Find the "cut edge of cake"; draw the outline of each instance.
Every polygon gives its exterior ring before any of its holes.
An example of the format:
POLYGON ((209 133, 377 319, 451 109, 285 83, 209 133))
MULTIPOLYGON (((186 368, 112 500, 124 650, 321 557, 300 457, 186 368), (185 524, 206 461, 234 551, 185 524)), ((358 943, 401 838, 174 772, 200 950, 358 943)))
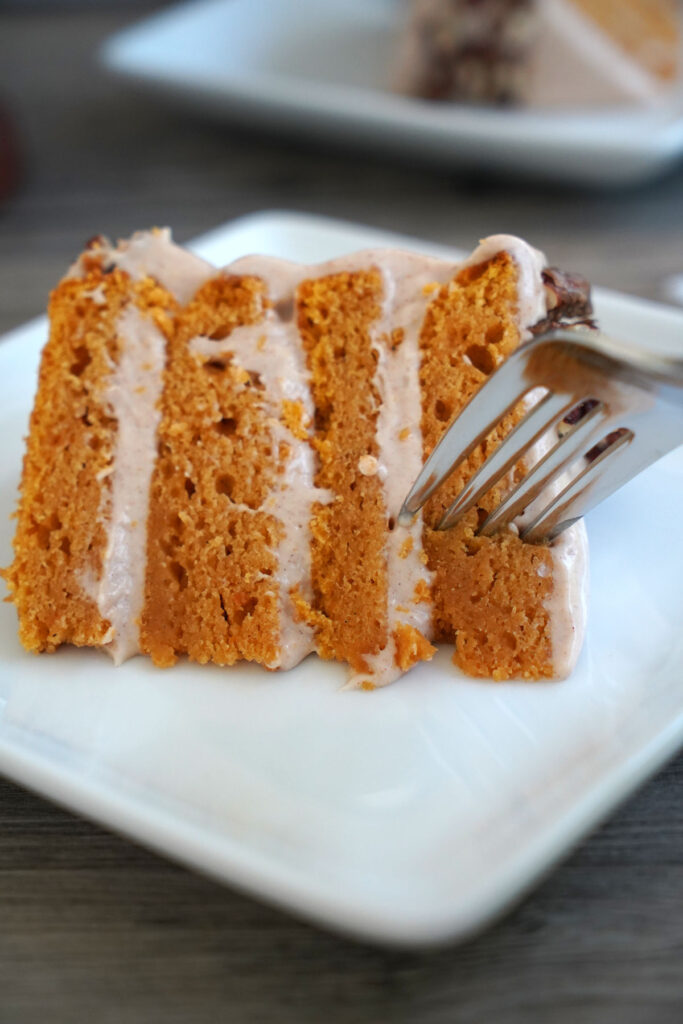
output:
POLYGON ((220 271, 172 243, 169 231, 153 230, 115 246, 96 238, 53 294, 51 336, 44 353, 24 468, 13 564, 4 574, 18 611, 21 641, 30 650, 52 650, 64 642, 104 647, 118 663, 140 650, 165 666, 181 657, 227 665, 246 658, 270 668, 290 668, 311 652, 351 665, 350 687, 383 686, 435 652, 432 641, 456 641, 456 663, 471 675, 536 678, 567 675, 579 653, 585 618, 586 540, 580 523, 549 548, 526 546, 512 534, 485 543, 475 537, 476 523, 437 537, 430 508, 407 529, 396 522, 399 507, 427 454, 462 402, 538 323, 587 316, 587 291, 545 266, 545 257, 517 238, 499 235, 487 240, 462 264, 395 250, 371 250, 310 267, 264 257, 244 257, 220 271), (78 423, 87 486, 75 482, 67 500, 39 493, 62 420, 78 423), (475 619, 465 631, 450 592, 473 568, 500 578, 482 598, 490 619, 483 641, 475 619), (435 399, 424 373, 430 352, 438 348, 450 390, 435 399), (467 322, 473 337, 460 338, 456 367, 448 340, 467 322), (516 638, 497 621, 506 611, 518 625, 516 638), (539 637, 535 654, 525 649, 524 630, 539 637), (87 624, 71 619, 80 601, 88 611, 87 624), (485 652, 498 632, 498 665, 485 652), (519 592, 530 604, 527 619, 517 608, 519 592), (447 321, 455 309, 465 310, 459 327, 447 321), (442 334, 431 350, 429 336, 439 322, 442 334), (90 535, 81 536, 88 498, 90 535), (101 338, 85 330, 91 321, 100 325, 101 338), (90 422, 94 408, 105 425, 90 422), (41 585, 47 597, 35 603, 41 585))

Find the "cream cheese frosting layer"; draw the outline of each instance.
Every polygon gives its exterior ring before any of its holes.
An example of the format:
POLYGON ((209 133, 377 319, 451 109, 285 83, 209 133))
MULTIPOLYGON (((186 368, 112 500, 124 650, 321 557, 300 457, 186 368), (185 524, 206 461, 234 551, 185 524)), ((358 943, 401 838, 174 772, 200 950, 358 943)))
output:
POLYGON ((143 600, 150 483, 157 455, 156 437, 160 418, 159 404, 165 358, 165 338, 150 318, 131 303, 125 308, 116 325, 120 348, 118 363, 113 369, 104 398, 117 424, 116 442, 111 466, 107 471, 109 489, 105 493, 102 516, 110 522, 101 576, 98 581, 88 581, 86 588, 96 602, 100 615, 110 623, 111 638, 105 646, 117 665, 139 652, 139 621, 143 600))
MULTIPOLYGON (((403 674, 397 664, 395 632, 399 626, 410 626, 430 640, 432 633, 430 605, 420 593, 420 583, 428 595, 432 577, 425 564, 422 541, 423 522, 420 513, 407 528, 398 523, 398 514, 406 495, 422 466, 423 452, 421 425, 422 402, 419 375, 420 364, 419 337, 433 286, 450 281, 456 270, 455 264, 403 252, 383 253, 380 263, 384 291, 381 317, 373 331, 378 362, 373 385, 380 397, 376 435, 378 449, 377 470, 383 486, 389 526, 385 548, 388 597, 388 641, 381 653, 366 656, 374 686, 384 686, 403 674), (399 344, 394 349, 390 340, 397 330, 401 332, 399 344)), ((368 673, 352 676, 347 686, 361 686, 368 673)))
MULTIPOLYGON (((110 623, 110 638, 105 647, 118 665, 139 652, 139 620, 143 603, 150 485, 157 455, 157 436, 166 352, 165 338, 154 322, 131 302, 123 311, 115 325, 120 348, 117 364, 113 367, 104 398, 117 424, 114 453, 103 498, 101 517, 108 523, 107 542, 100 579, 83 580, 84 588, 94 599, 103 618, 110 623)), ((169 228, 137 233, 114 248, 104 241, 86 255, 96 255, 103 268, 116 265, 137 282, 151 276, 181 304, 189 300, 197 289, 215 272, 211 265, 173 243, 169 228)), ((86 296, 99 306, 107 300, 101 284, 86 296)), ((84 256, 80 258, 66 276, 82 277, 84 256)))
MULTIPOLYGON (((260 257, 246 257, 224 269, 231 274, 252 274, 265 281, 269 297, 274 304, 295 311, 296 289, 302 281, 348 271, 379 269, 383 283, 382 315, 373 328, 378 366, 373 384, 380 396, 376 434, 378 457, 368 455, 360 459, 359 472, 379 476, 382 483, 390 529, 385 547, 388 587, 388 642, 379 654, 367 657, 371 672, 351 677, 347 685, 356 686, 370 677, 375 686, 387 684, 402 674, 395 661, 396 646, 393 634, 399 623, 412 626, 428 638, 432 631, 429 605, 416 599, 420 580, 428 587, 431 579, 422 557, 422 524, 419 518, 408 529, 398 525, 397 516, 402 502, 422 463, 421 410, 418 339, 428 300, 427 285, 448 281, 456 267, 443 261, 394 250, 370 251, 312 266, 302 266, 260 257), (389 338, 397 328, 402 331, 402 340, 394 352, 389 346, 389 338)), ((285 485, 291 507, 286 518, 286 546, 295 554, 291 562, 300 572, 287 574, 285 559, 282 577, 283 620, 291 651, 303 655, 314 648, 310 630, 292 620, 288 592, 296 584, 306 598, 310 596, 310 530, 308 526, 312 502, 333 501, 334 494, 314 490, 312 452, 307 442, 297 442, 295 463, 301 472, 291 477, 285 485), (302 487, 310 494, 307 502, 302 487)), ((263 323, 252 328, 240 328, 226 340, 226 351, 235 337, 251 337, 268 332, 260 353, 264 357, 273 337, 280 336, 297 368, 294 377, 301 387, 287 396, 301 399, 311 422, 314 411, 298 333, 294 322, 283 326, 271 309, 263 323)), ((269 364, 273 395, 284 388, 275 361, 269 364)), ((244 368, 253 369, 253 351, 244 368)), ((272 509, 284 508, 281 502, 275 501, 272 509)), ((286 668, 297 662, 287 658, 286 668)))

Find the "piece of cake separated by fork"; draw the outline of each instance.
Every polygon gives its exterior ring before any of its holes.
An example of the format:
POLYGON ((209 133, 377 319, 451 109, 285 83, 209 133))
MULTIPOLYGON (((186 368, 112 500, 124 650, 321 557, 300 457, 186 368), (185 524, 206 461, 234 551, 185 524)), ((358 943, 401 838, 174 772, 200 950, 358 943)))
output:
MULTIPOLYGON (((20 640, 28 651, 53 651, 64 643, 104 648, 118 664, 138 652, 170 667, 179 657, 226 666, 245 659, 272 669, 289 669, 311 652, 350 665, 350 684, 369 689, 390 682, 435 651, 434 642, 455 643, 454 661, 466 674, 497 679, 564 677, 578 656, 583 631, 586 546, 583 525, 574 526, 551 546, 525 544, 510 528, 491 538, 477 535, 478 525, 502 492, 497 490, 450 532, 433 529, 445 509, 497 440, 492 435, 406 528, 397 522, 398 511, 427 454, 492 370, 535 329, 583 320, 591 314, 586 282, 547 267, 544 256, 516 237, 487 238, 462 264, 393 249, 370 250, 311 267, 253 255, 218 269, 172 243, 168 230, 152 230, 112 247, 103 237, 94 240, 51 295, 49 340, 44 348, 23 469, 13 563, 4 573, 18 615, 20 640)), ((498 430, 499 438, 522 414, 517 409, 498 430)))

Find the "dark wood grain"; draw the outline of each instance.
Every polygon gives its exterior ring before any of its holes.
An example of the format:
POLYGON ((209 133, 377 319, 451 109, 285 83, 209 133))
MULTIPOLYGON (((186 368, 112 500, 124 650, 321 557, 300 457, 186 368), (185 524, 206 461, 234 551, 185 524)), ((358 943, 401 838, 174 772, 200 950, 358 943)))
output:
MULTIPOLYGON (((464 947, 419 955, 385 953, 333 937, 182 870, 7 783, 0 783, 0 1024, 20 1022, 236 1022, 446 1022, 647 1024, 683 1020, 683 760, 677 760, 577 852, 505 921, 464 947)), ((237 215, 272 207, 305 210, 369 223, 468 248, 487 233, 511 230, 544 247, 553 262, 580 270, 597 282, 657 298, 665 277, 683 271, 683 171, 638 191, 602 193, 488 181, 478 174, 460 175, 346 151, 270 139, 181 115, 104 77, 92 57, 100 40, 131 17, 133 6, 97 5, 92 10, 0 9, 0 99, 16 119, 24 148, 26 173, 22 188, 0 210, 0 331, 41 312, 48 292, 87 237, 102 231, 116 237, 148 224, 172 224, 180 241, 237 215)))

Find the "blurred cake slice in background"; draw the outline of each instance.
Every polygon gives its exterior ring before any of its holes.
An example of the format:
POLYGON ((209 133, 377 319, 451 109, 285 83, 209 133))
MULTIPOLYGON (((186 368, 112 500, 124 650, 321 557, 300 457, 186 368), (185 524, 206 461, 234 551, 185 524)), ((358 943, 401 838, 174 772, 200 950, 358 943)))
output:
POLYGON ((681 22, 677 0, 468 0, 414 0, 401 38, 395 78, 397 90, 427 99, 500 104, 591 106, 654 102, 667 94, 678 79, 680 68, 681 22))
POLYGON ((532 52, 537 30, 535 0, 483 0, 477 3, 466 0, 412 0, 407 21, 400 40, 395 86, 400 91, 427 99, 500 103, 517 103, 526 90, 532 52))

